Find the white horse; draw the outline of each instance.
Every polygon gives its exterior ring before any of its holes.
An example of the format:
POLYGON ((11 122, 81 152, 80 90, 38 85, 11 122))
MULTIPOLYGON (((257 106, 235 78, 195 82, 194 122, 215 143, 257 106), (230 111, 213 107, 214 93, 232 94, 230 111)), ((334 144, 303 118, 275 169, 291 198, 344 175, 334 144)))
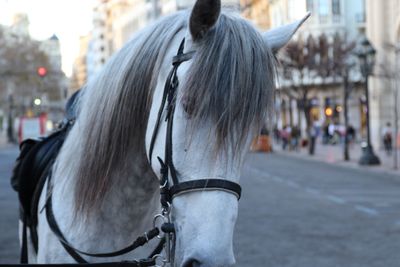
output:
MULTIPOLYGON (((183 39, 185 58, 177 69, 176 76, 179 80, 176 93, 171 100, 175 105, 171 140, 172 158, 179 183, 207 178, 225 180, 238 183, 242 164, 250 142, 268 116, 273 99, 275 66, 274 53, 286 44, 306 18, 292 24, 263 33, 258 32, 249 22, 228 11, 221 12, 220 0, 198 0, 191 11, 182 11, 164 18, 135 35, 133 39, 111 58, 97 78, 86 85, 77 105, 79 115, 62 148, 53 169, 49 187, 54 217, 63 235, 70 245, 82 251, 97 253, 119 250, 153 227, 153 217, 161 212, 159 179, 163 179, 158 158, 165 160, 168 126, 164 119, 168 111, 162 105, 164 86, 172 66, 172 59, 176 54, 183 39), (162 112, 155 139, 152 146, 152 136, 157 124, 160 106, 162 112)), ((176 196, 171 203, 170 216, 175 228, 173 266, 232 266, 235 262, 232 244, 234 228, 238 210, 237 191, 203 187, 208 190, 187 191, 176 196)), ((61 244, 59 239, 50 228, 46 215, 46 185, 39 202, 38 253, 30 259, 38 263, 73 263, 76 262, 61 244)), ((129 253, 115 257, 99 258, 80 254, 88 263, 118 261, 146 258, 158 244, 157 239, 153 239, 143 246, 129 253)))

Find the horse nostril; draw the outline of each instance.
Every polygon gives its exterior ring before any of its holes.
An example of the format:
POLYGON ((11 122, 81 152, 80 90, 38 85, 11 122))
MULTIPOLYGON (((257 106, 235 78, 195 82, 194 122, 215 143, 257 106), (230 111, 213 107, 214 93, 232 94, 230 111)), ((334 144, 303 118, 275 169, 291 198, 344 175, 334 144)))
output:
POLYGON ((198 260, 194 259, 190 259, 186 260, 183 264, 182 267, 200 267, 200 263, 201 264, 198 260))

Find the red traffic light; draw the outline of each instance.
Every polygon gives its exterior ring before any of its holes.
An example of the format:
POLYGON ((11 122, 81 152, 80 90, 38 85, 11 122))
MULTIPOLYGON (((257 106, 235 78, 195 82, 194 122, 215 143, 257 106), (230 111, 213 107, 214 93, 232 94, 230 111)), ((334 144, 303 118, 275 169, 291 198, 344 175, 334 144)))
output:
POLYGON ((42 77, 46 76, 47 72, 47 69, 44 67, 38 67, 37 70, 37 74, 41 77, 42 77))

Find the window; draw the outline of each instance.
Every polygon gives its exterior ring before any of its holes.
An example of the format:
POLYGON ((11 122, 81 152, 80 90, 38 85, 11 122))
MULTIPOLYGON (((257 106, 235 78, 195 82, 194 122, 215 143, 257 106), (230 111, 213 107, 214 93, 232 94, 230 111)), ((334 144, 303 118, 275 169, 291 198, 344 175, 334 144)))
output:
POLYGON ((307 0, 306 3, 306 7, 307 11, 312 12, 314 11, 314 1, 312 0, 307 0))
POLYGON ((329 0, 319 0, 318 13, 319 11, 319 19, 320 23, 326 23, 328 22, 329 10, 329 0))
POLYGON ((319 15, 322 16, 327 16, 329 13, 329 0, 320 0, 319 3, 319 15))
POLYGON ((288 3, 288 17, 291 21, 292 20, 295 18, 296 14, 296 0, 289 0, 288 3))
POLYGON ((340 13, 340 0, 332 0, 332 14, 335 15, 340 15, 341 11, 340 13))

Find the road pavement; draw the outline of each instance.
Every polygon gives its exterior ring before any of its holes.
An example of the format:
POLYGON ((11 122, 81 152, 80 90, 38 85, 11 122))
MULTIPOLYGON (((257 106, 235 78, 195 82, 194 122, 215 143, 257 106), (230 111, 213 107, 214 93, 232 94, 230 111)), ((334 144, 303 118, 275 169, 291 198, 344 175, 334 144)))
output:
POLYGON ((242 174, 243 195, 240 206, 235 242, 235 247, 238 266, 318 267, 334 267, 338 266, 355 267, 400 267, 400 185, 400 176, 384 173, 379 173, 361 169, 348 168, 336 165, 293 157, 277 153, 271 154, 254 153, 249 155, 242 174))
MULTIPOLYGON (((334 267, 338 266, 353 267, 396 267, 400 266, 400 184, 400 177, 387 173, 371 172, 367 170, 351 168, 320 162, 312 161, 277 153, 270 154, 258 153, 250 153, 244 167, 241 181, 243 192, 239 207, 239 215, 234 238, 234 248, 238 266, 308 267, 334 267)), ((16 193, 9 186, 10 172, 17 153, 17 148, 0 149, 0 206, 2 214, 0 218, 0 263, 16 263, 18 259, 17 222, 18 214, 16 193)))
POLYGON ((18 234, 18 198, 16 192, 10 187, 10 177, 12 168, 18 153, 17 147, 13 146, 7 146, 1 147, 0 145, 0 263, 17 263, 19 255, 18 234))

